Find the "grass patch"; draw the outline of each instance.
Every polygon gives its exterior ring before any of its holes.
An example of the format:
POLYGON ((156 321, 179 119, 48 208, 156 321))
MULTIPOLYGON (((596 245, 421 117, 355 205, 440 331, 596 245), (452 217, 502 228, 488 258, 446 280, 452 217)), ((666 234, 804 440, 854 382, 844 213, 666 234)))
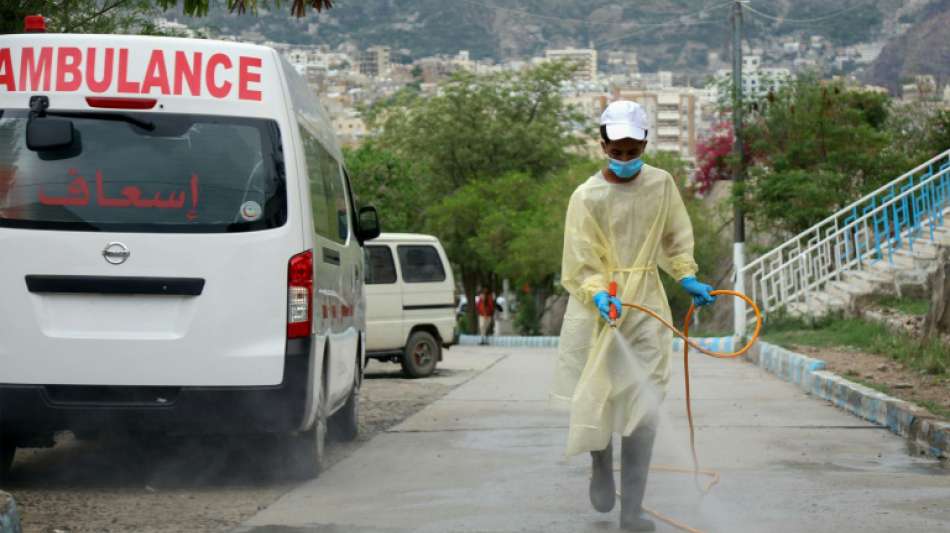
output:
POLYGON ((921 316, 928 314, 930 303, 929 299, 915 298, 902 298, 887 295, 875 298, 874 303, 881 307, 892 309, 908 315, 921 316))
POLYGON ((762 337, 767 341, 787 347, 797 345, 816 347, 845 347, 869 353, 886 356, 919 371, 934 375, 947 375, 950 370, 950 347, 935 339, 919 340, 905 333, 893 331, 881 324, 853 318, 829 317, 810 323, 798 319, 772 316, 764 330, 766 334, 762 337))
POLYGON ((929 400, 916 400, 916 402, 925 408, 929 410, 933 414, 941 417, 950 419, 950 408, 945 407, 933 401, 929 400))
POLYGON ((852 371, 845 372, 845 377, 849 380, 885 394, 892 394, 889 386, 880 384, 865 380, 852 371))
MULTIPOLYGON (((854 382, 888 395, 893 395, 889 386, 872 382, 862 378, 854 371, 849 370, 844 373, 844 377, 854 382)), ((938 403, 930 400, 916 398, 913 402, 925 408, 935 415, 944 418, 950 419, 950 409, 938 403)))

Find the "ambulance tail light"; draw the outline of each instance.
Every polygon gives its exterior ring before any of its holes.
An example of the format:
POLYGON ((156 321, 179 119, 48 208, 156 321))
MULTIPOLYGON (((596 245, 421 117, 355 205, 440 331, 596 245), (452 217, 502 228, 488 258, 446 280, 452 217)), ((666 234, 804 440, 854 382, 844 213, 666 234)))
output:
POLYGON ((138 110, 151 109, 155 107, 157 100, 153 98, 106 97, 86 97, 86 102, 90 107, 99 108, 134 110, 138 110))
POLYGON ((292 257, 289 262, 288 269, 288 298, 287 335, 288 339, 309 337, 311 333, 313 312, 312 308, 313 296, 314 262, 312 250, 308 250, 292 257))
POLYGON ((45 19, 42 15, 27 15, 24 19, 24 32, 31 33, 45 33, 47 29, 45 19))

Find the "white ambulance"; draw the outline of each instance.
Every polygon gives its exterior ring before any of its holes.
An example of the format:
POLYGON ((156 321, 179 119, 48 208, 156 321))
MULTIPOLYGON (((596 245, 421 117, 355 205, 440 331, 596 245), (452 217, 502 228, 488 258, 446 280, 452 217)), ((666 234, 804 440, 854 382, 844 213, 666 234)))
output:
POLYGON ((343 439, 356 437, 359 393, 365 359, 365 308, 362 242, 379 234, 377 215, 373 207, 356 207, 330 121, 305 81, 271 48, 226 42, 130 36, 30 34, 0 36, 0 463, 0 478, 9 471, 16 447, 50 446, 55 431, 70 430, 81 436, 119 430, 130 433, 281 433, 308 476, 320 473, 327 431, 335 426, 343 439))

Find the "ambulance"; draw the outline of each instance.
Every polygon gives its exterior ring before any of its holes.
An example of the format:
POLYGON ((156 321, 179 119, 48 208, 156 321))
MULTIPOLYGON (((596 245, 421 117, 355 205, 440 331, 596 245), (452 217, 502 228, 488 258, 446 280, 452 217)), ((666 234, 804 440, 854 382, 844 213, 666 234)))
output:
POLYGON ((0 478, 9 474, 16 448, 50 446, 57 431, 69 430, 82 439, 117 431, 138 435, 280 433, 281 454, 293 457, 301 472, 312 477, 321 471, 328 430, 347 440, 355 438, 365 352, 364 242, 380 234, 376 209, 356 205, 337 140, 323 107, 296 70, 270 47, 207 40, 109 35, 45 34, 42 17, 28 19, 29 33, 0 36, 0 478))

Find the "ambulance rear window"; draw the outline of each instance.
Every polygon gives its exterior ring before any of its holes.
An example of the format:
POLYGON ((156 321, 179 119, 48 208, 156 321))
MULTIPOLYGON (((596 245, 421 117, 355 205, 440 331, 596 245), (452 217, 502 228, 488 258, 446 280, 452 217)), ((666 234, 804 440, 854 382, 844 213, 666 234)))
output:
POLYGON ((0 226, 55 230, 184 233, 212 233, 262 230, 282 226, 286 220, 286 190, 280 158, 280 140, 276 123, 268 120, 233 117, 147 113, 119 113, 109 116, 97 112, 68 116, 74 128, 73 146, 51 150, 31 151, 26 144, 27 111, 7 110, 0 115, 0 226), (153 124, 151 129, 141 127, 144 122, 153 124))

